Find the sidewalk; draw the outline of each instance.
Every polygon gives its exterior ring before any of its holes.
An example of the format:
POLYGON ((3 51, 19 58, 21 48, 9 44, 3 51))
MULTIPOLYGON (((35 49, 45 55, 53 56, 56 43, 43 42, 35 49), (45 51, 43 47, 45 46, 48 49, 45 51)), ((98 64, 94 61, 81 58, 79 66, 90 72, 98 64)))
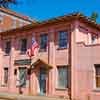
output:
MULTIPOLYGON (((59 98, 55 98, 43 96, 32 96, 20 95, 16 94, 4 93, 0 93, 0 99, 9 100, 65 100, 65 99, 59 98)), ((66 100, 67 100, 68 99, 66 99, 66 100)))

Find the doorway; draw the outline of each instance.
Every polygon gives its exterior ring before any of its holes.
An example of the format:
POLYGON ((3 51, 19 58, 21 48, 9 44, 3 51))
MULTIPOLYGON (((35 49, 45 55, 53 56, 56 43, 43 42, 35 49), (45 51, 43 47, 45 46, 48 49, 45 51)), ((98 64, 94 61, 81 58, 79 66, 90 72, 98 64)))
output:
POLYGON ((46 79, 47 75, 46 70, 45 68, 40 68, 39 79, 40 92, 40 95, 45 95, 46 93, 46 79))

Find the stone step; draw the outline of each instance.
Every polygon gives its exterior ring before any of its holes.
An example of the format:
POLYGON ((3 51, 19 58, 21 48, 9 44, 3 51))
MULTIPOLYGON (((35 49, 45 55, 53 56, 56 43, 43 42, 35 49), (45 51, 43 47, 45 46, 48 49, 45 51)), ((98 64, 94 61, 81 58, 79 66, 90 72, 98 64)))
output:
POLYGON ((70 99, 58 98, 51 97, 43 96, 32 96, 20 95, 14 94, 4 93, 0 93, 0 100, 68 100, 70 99))

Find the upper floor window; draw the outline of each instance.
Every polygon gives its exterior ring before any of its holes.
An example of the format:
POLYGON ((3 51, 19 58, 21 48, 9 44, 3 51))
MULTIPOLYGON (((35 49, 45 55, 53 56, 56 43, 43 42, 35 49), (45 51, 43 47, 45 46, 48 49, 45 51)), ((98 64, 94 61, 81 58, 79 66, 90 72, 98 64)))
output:
POLYGON ((100 88, 100 65, 96 65, 98 66, 95 66, 95 76, 96 84, 96 88, 100 88))
POLYGON ((5 53, 8 54, 10 53, 11 49, 11 41, 7 41, 5 44, 5 53))
POLYGON ((64 31, 60 31, 58 35, 59 47, 60 48, 67 48, 68 46, 68 33, 64 31))
POLYGON ((59 66, 57 67, 58 71, 58 81, 57 84, 58 82, 57 87, 58 88, 62 89, 67 88, 68 84, 68 67, 66 66, 59 66))
POLYGON ((27 39, 21 39, 21 53, 26 53, 27 47, 27 39))
POLYGON ((44 34, 40 36, 41 40, 40 41, 40 49, 46 49, 48 40, 48 35, 46 34, 44 34))
POLYGON ((96 39, 97 39, 96 35, 92 35, 91 38, 92 43, 96 43, 96 39))
POLYGON ((3 16, 0 15, 0 24, 3 23, 3 16))

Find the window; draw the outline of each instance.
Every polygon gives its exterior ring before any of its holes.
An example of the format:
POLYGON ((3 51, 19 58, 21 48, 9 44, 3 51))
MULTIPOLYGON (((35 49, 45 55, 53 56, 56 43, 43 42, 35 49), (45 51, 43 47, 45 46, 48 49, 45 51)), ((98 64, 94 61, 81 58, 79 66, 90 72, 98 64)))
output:
POLYGON ((3 17, 4 16, 0 15, 0 24, 4 23, 3 22, 3 17))
POLYGON ((100 88, 100 65, 96 65, 95 68, 95 72, 96 72, 95 76, 96 80, 96 88, 100 88))
POLYGON ((63 31, 60 31, 58 35, 59 47, 60 48, 67 48, 68 44, 68 33, 63 31))
POLYGON ((67 66, 58 66, 58 81, 57 88, 63 89, 67 88, 68 84, 68 70, 67 66))
POLYGON ((11 42, 9 41, 7 41, 5 45, 5 53, 8 54, 10 53, 11 49, 11 42))
POLYGON ((27 39, 22 39, 21 42, 21 53, 26 53, 27 47, 27 39))
POLYGON ((48 40, 48 35, 46 34, 42 35, 41 35, 40 48, 41 49, 46 49, 48 40))
POLYGON ((21 67, 23 68, 19 68, 19 86, 21 87, 25 87, 26 85, 27 73, 27 68, 23 67, 25 68, 21 67))
POLYGON ((92 43, 96 43, 96 35, 92 35, 91 38, 92 43))
POLYGON ((7 84, 8 82, 8 68, 4 68, 4 84, 7 84))

